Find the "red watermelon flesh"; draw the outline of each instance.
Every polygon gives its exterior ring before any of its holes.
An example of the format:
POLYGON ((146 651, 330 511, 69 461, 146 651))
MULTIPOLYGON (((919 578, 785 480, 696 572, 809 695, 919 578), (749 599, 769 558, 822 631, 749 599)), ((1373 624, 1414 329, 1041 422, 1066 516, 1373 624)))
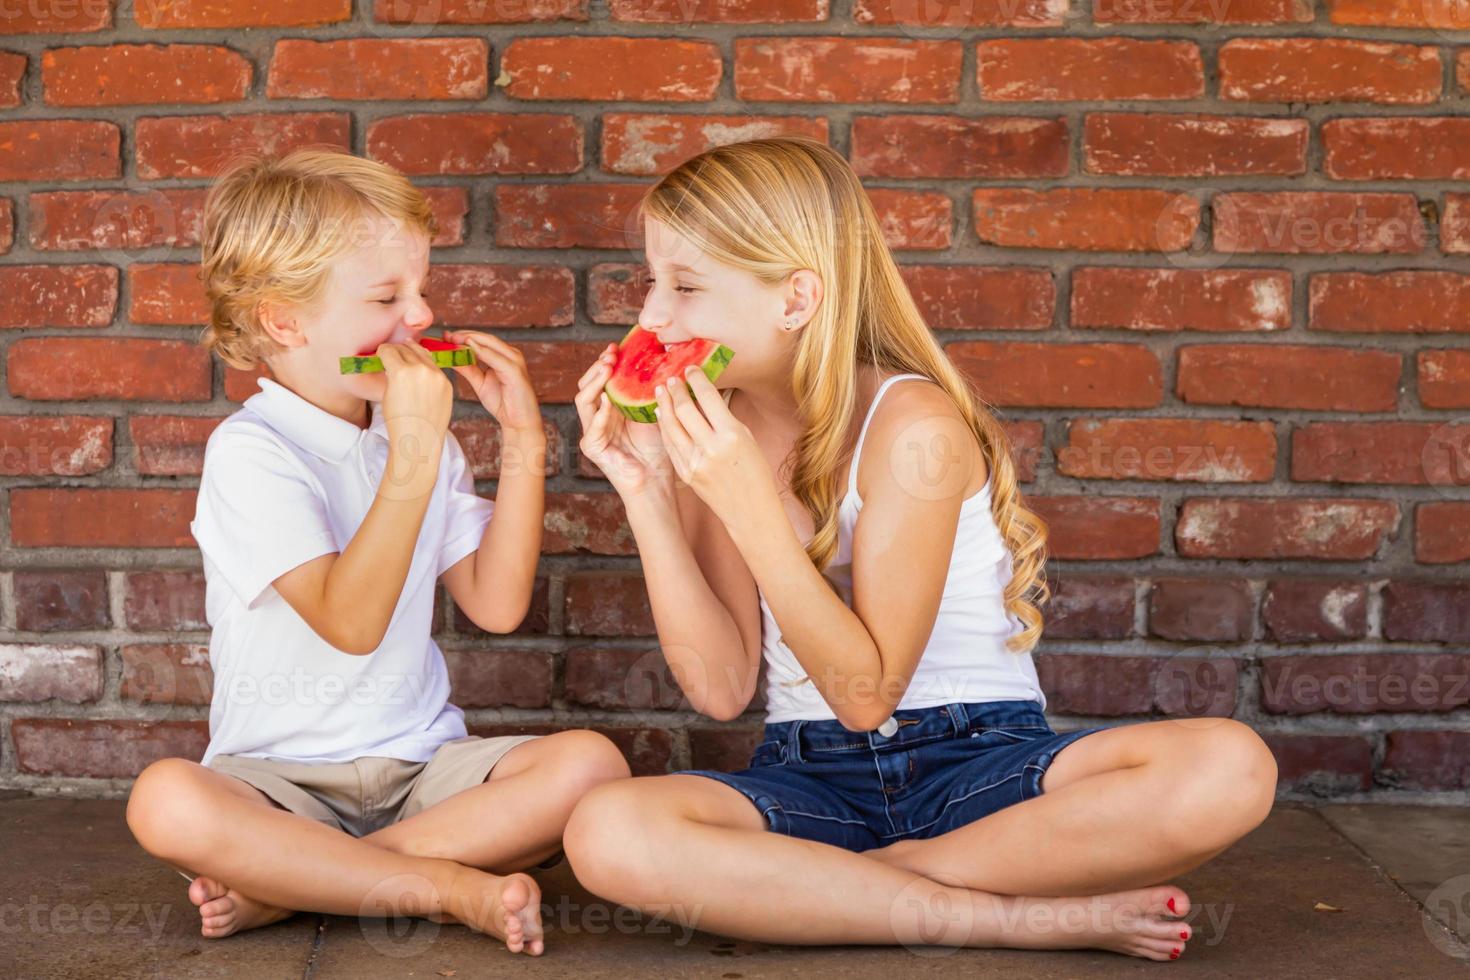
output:
POLYGON ((612 403, 630 420, 646 423, 656 422, 657 401, 653 389, 674 379, 684 383, 683 372, 688 366, 698 366, 713 383, 735 355, 731 349, 712 340, 695 339, 671 345, 667 349, 654 333, 635 325, 621 342, 613 372, 604 389, 612 403))

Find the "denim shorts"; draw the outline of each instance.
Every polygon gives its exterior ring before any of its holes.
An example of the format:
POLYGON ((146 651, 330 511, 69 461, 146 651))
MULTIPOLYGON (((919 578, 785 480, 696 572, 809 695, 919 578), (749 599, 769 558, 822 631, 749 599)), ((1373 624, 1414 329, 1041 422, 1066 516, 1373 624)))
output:
POLYGON ((1036 701, 958 703, 894 712, 897 729, 887 737, 879 731, 853 732, 835 720, 804 720, 767 724, 747 769, 731 773, 709 770, 684 771, 720 781, 748 797, 775 832, 862 852, 906 839, 927 839, 955 830, 1003 808, 1040 795, 1042 776, 1060 749, 1102 727, 1054 733, 1036 701))

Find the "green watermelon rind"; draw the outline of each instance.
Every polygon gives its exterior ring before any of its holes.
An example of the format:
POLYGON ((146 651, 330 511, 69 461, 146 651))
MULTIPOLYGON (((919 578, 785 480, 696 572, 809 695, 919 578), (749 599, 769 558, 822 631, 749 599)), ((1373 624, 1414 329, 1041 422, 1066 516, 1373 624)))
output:
MULTIPOLYGON (((642 400, 620 395, 614 390, 614 383, 611 379, 604 388, 612 404, 626 417, 635 422, 650 424, 657 422, 657 399, 642 400)), ((734 356, 734 351, 725 345, 717 345, 698 366, 711 383, 715 382, 734 356)), ((634 325, 625 335, 620 345, 626 341, 638 327, 634 325)))
MULTIPOLYGON (((340 374, 378 373, 384 371, 381 358, 376 355, 340 357, 339 362, 340 374)), ((428 352, 437 366, 444 368, 469 365, 477 363, 474 351, 467 347, 450 350, 437 350, 428 352)))

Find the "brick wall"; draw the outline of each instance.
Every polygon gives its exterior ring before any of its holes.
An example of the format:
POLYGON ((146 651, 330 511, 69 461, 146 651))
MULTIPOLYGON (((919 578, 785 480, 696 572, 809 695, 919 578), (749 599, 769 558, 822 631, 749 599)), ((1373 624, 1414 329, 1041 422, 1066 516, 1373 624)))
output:
MULTIPOLYGON (((479 732, 589 725, 613 733, 640 771, 743 763, 759 714, 725 726, 690 715, 660 670, 637 561, 617 497, 577 455, 574 378, 636 314, 639 230, 627 213, 644 183, 711 141, 790 131, 827 138, 863 175, 918 301, 955 358, 999 407, 1016 438, 1030 500, 1052 525, 1057 595, 1038 660, 1058 726, 1231 713, 1262 730, 1279 755, 1285 796, 1470 798, 1470 274, 1470 6, 1448 0, 595 0, 205 0, 112 7, 104 0, 28 0, 0 6, 0 447, 0 786, 114 795, 152 758, 202 751, 209 683, 198 554, 187 530, 206 435, 254 387, 252 378, 211 363, 194 341, 204 312, 193 272, 203 187, 233 149, 335 143, 401 167, 430 191, 442 222, 431 289, 443 322, 494 330, 526 350, 555 449, 541 584, 528 622, 512 636, 481 635, 443 600, 440 633, 461 703, 479 732)), ((498 452, 494 423, 465 400, 453 425, 493 494, 498 452)))

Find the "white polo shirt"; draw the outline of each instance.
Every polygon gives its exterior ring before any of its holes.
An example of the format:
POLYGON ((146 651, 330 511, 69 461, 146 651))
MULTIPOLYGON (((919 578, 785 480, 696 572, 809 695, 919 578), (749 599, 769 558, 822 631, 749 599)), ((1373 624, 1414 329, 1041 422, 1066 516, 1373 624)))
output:
POLYGON ((192 531, 203 553, 213 686, 209 744, 201 762, 226 754, 315 763, 343 762, 370 755, 425 762, 443 742, 466 735, 462 710, 448 702, 450 684, 443 655, 431 636, 437 576, 477 549, 493 511, 493 501, 476 496, 467 460, 452 432, 445 439, 438 474, 404 585, 383 642, 370 655, 345 654, 320 638, 270 584, 280 575, 320 555, 344 552, 374 501, 387 456, 387 430, 380 403, 371 403, 371 426, 365 430, 314 405, 272 379, 261 378, 259 391, 217 427, 208 439, 192 531))

